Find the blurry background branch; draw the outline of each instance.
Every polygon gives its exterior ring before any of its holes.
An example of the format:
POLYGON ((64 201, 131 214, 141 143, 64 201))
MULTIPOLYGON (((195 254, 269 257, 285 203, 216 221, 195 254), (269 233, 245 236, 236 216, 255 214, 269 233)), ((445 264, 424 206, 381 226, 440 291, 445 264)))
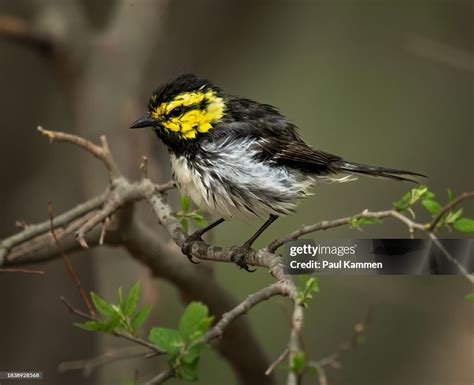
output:
POLYGON ((427 60, 431 60, 440 64, 446 65, 459 70, 474 72, 474 53, 464 49, 455 47, 451 45, 433 40, 425 37, 415 36, 407 45, 407 50, 413 54, 419 57, 427 60))

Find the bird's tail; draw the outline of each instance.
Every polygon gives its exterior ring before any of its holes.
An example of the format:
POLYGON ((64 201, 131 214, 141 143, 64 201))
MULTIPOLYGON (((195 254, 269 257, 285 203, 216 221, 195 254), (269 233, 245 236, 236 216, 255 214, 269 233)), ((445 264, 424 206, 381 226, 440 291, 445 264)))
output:
POLYGON ((332 163, 331 162, 331 167, 335 169, 340 172, 370 176, 384 178, 401 181, 407 181, 415 183, 419 182, 415 180, 408 177, 426 177, 426 175, 409 171, 382 167, 376 166, 366 165, 348 161, 342 160, 338 160, 332 163))

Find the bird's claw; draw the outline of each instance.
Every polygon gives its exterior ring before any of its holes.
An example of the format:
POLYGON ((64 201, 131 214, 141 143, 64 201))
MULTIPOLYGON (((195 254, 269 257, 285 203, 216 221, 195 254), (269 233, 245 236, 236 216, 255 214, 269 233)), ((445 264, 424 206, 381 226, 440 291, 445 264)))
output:
POLYGON ((245 245, 238 247, 233 247, 231 251, 231 259, 240 269, 244 269, 248 272, 253 272, 257 270, 255 269, 251 269, 246 263, 246 257, 248 253, 251 249, 250 246, 245 245))
POLYGON ((192 251, 192 245, 197 241, 203 241, 201 237, 201 233, 197 231, 196 232, 188 236, 185 240, 181 248, 182 253, 189 259, 189 261, 195 264, 199 264, 201 262, 197 262, 193 260, 192 251))

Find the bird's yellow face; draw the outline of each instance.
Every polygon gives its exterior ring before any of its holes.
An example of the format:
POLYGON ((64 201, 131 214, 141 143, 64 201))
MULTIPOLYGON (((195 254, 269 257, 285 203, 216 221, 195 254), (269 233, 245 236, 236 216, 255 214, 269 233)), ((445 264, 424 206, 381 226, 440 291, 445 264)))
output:
POLYGON ((163 129, 176 133, 183 139, 187 140, 194 139, 200 133, 205 133, 212 129, 212 124, 222 118, 224 114, 224 102, 222 98, 216 94, 214 90, 204 87, 194 91, 179 93, 171 99, 160 103, 157 95, 153 95, 149 101, 148 110, 149 115, 152 119, 156 120, 163 129))

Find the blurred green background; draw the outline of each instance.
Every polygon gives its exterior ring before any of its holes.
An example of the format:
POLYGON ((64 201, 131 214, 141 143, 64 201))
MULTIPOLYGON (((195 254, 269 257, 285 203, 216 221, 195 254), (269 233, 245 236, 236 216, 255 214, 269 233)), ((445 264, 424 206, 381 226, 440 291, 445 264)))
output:
MULTIPOLYGON (((107 65, 95 67, 100 76, 76 92, 77 85, 58 69, 45 55, 9 39, 0 38, 0 98, 2 109, 1 151, 0 237, 12 234, 17 218, 31 223, 46 218, 46 202, 52 199, 59 212, 100 191, 107 181, 95 162, 80 151, 64 145, 50 145, 34 131, 37 126, 84 134, 93 139, 106 132, 119 165, 132 177, 139 176, 138 165, 142 154, 150 158, 151 175, 157 182, 170 178, 166 150, 151 132, 130 132, 126 126, 145 109, 148 97, 157 86, 183 72, 193 72, 211 80, 227 92, 277 106, 300 130, 303 138, 314 147, 360 162, 417 171, 429 175, 428 186, 444 202, 447 186, 458 192, 473 190, 474 5, 471 1, 166 1, 138 0, 101 2, 64 0, 62 5, 75 3, 87 23, 87 34, 69 36, 79 47, 114 21, 118 9, 125 14, 121 39, 131 39, 133 49, 115 58, 116 48, 100 42, 107 65), (152 12, 148 25, 133 22, 138 12, 152 12), (147 61, 137 58, 146 49, 147 61), (141 28, 152 32, 140 35, 141 28), (160 26, 155 31, 149 23, 160 26)), ((320 292, 308 308, 305 323, 305 344, 310 358, 317 359, 329 354, 350 337, 353 325, 364 318, 369 305, 374 305, 374 316, 366 335, 366 344, 343 357, 342 368, 329 371, 329 385, 395 384, 472 385, 473 310, 463 298, 472 288, 460 277, 358 277, 321 277, 320 292)), ((71 326, 72 320, 56 299, 65 293, 75 298, 60 260, 41 266, 48 273, 46 278, 0 275, 0 328, 8 333, 0 337, 0 369, 44 370, 47 384, 117 384, 130 377, 137 366, 145 377, 155 372, 155 360, 142 368, 140 361, 119 362, 98 370, 87 380, 78 373, 57 374, 55 367, 62 361, 88 357, 120 344, 111 338, 97 338, 71 326)), ((277 221, 257 242, 259 247, 301 225, 346 216, 366 209, 383 210, 412 186, 402 183, 362 178, 355 182, 320 186, 314 196, 303 202, 295 215, 277 221)), ((140 278, 146 285, 144 302, 155 301, 153 325, 175 326, 183 307, 172 285, 150 279, 147 270, 121 252, 98 250, 93 257, 74 258, 84 285, 111 299, 118 285, 127 287, 140 278)), ((248 314, 255 332, 271 360, 277 357, 288 342, 290 304, 285 299, 273 299, 248 314)), ((268 273, 262 270, 250 275, 230 265, 215 265, 218 280, 240 299, 271 281, 268 273)), ((404 226, 389 220, 382 225, 367 227, 363 233, 344 227, 314 235, 321 238, 393 238, 409 236, 404 226)), ((199 384, 237 384, 227 363, 214 352, 206 353, 201 363, 199 384)), ((234 222, 222 224, 213 234, 215 243, 223 245, 241 244, 259 224, 234 222)), ((0 1, 0 14, 14 15, 33 22, 39 9, 52 1, 0 1)), ((59 22, 54 14, 39 21, 40 27, 67 28, 75 19, 59 22)), ((93 67, 95 58, 80 56, 81 65, 93 67)))

